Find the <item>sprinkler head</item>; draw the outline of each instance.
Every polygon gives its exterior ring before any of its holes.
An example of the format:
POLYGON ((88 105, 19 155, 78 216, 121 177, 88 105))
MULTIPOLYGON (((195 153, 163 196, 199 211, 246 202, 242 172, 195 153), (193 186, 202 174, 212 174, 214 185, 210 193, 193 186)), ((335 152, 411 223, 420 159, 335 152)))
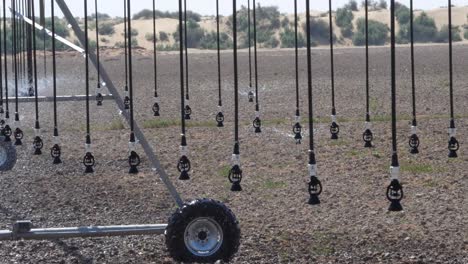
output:
POLYGON ((410 137, 409 141, 410 151, 411 154, 417 154, 419 153, 419 149, 420 141, 418 136, 416 135, 418 134, 412 134, 410 137))
POLYGON ((191 170, 191 165, 190 161, 187 156, 183 155, 179 160, 177 167, 178 171, 181 173, 179 177, 179 180, 184 180, 182 181, 189 180, 190 180, 190 177, 188 172, 191 170))
POLYGON ((248 101, 250 102, 254 102, 254 93, 251 91, 249 91, 248 96, 248 101))
POLYGON ((102 93, 98 92, 96 95, 96 98, 97 106, 102 106, 103 104, 104 97, 103 97, 102 93))
POLYGON ((340 131, 339 125, 335 122, 332 122, 331 127, 330 125, 331 138, 332 140, 336 140, 338 139, 338 135, 340 131))
POLYGON ((371 130, 370 129, 366 129, 364 133, 363 134, 363 139, 365 143, 364 147, 367 148, 371 148, 373 147, 372 142, 373 138, 373 134, 371 130))
POLYGON ((222 112, 219 112, 216 117, 217 125, 217 127, 224 127, 224 123, 223 125, 224 120, 224 116, 222 112))
POLYGON ((322 190, 322 185, 320 181, 316 176, 311 176, 310 181, 308 185, 308 191, 310 196, 309 199, 308 204, 313 205, 317 205, 321 203, 319 197, 323 189, 322 190))
POLYGON ((234 165, 231 169, 228 176, 229 181, 232 183, 231 190, 231 191, 235 192, 239 192, 242 191, 242 188, 240 184, 242 180, 242 171, 239 165, 234 165))
POLYGON ((261 128, 262 124, 261 119, 258 117, 256 117, 253 122, 253 126, 255 130, 255 133, 258 134, 262 132, 261 128))
POLYGON ((449 154, 448 157, 451 158, 457 158, 458 156, 457 152, 459 149, 459 144, 458 140, 454 137, 450 137, 450 139, 448 143, 449 154))
POLYGON ((5 126, 2 132, 2 133, 4 136, 4 142, 11 142, 12 131, 10 126, 8 124, 6 125, 5 126))
POLYGON ((129 110, 130 108, 130 98, 129 96, 125 96, 124 99, 124 108, 125 110, 129 110))
POLYGON ((95 162, 95 161, 94 157, 91 152, 87 152, 84 157, 83 159, 83 163, 85 166, 85 173, 93 173, 94 171, 93 166, 94 168, 95 162))
POLYGON ((187 120, 190 120, 191 118, 192 110, 189 105, 186 105, 184 111, 184 116, 185 114, 184 118, 187 120))
POLYGON ((16 130, 14 132, 14 136, 16 140, 14 144, 14 145, 18 146, 22 145, 22 140, 24 136, 23 132, 20 128, 16 128, 16 130))
POLYGON ((138 174, 138 166, 140 165, 141 161, 139 156, 135 151, 131 151, 130 153, 129 160, 130 169, 129 170, 129 174, 138 174))
POLYGON ((387 193, 386 194, 387 198, 390 202, 389 211, 393 211, 394 212, 403 210, 401 203, 400 203, 404 196, 403 189, 400 183, 397 179, 393 179, 387 189, 387 193))
POLYGON ((301 127, 300 123, 296 123, 293 127, 294 138, 296 142, 297 145, 301 144, 302 138, 302 125, 301 127))
POLYGON ((28 89, 28 95, 31 97, 35 95, 35 93, 33 87, 30 86, 28 89))
POLYGON ((43 142, 41 138, 42 137, 36 136, 33 142, 34 154, 35 155, 40 155, 42 154, 43 142))
POLYGON ((155 117, 160 116, 160 107, 158 103, 156 101, 153 105, 152 109, 153 113, 153 114, 155 117))
POLYGON ((61 149, 59 145, 57 144, 55 144, 51 149, 51 156, 54 158, 53 163, 54 164, 58 164, 62 163, 61 158, 60 160, 61 154, 61 149))

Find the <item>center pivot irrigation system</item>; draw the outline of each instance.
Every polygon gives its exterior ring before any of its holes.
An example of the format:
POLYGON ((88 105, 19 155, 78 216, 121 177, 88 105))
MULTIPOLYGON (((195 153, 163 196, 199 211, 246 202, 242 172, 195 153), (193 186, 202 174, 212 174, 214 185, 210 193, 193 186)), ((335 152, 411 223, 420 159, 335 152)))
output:
MULTIPOLYGON (((119 226, 98 226, 59 228, 33 228, 31 221, 18 221, 14 223, 11 230, 0 230, 0 240, 37 240, 80 237, 93 237, 143 235, 165 234, 168 251, 175 260, 193 262, 213 262, 220 259, 227 261, 237 252, 240 240, 240 230, 238 221, 230 209, 220 202, 209 199, 199 199, 188 203, 184 203, 138 125, 134 122, 133 115, 132 46, 131 37, 131 0, 125 0, 126 18, 125 22, 126 36, 126 70, 128 74, 128 82, 125 88, 126 93, 123 100, 115 87, 106 70, 99 62, 99 57, 89 49, 89 40, 87 30, 83 32, 64 0, 40 0, 41 18, 42 23, 45 2, 49 2, 51 6, 52 20, 52 31, 45 29, 45 23, 36 24, 34 1, 27 1, 23 2, 28 12, 19 13, 16 5, 17 0, 13 0, 11 4, 14 37, 13 49, 17 47, 16 39, 23 40, 16 36, 16 26, 21 21, 21 25, 30 29, 33 26, 44 34, 52 37, 54 88, 54 94, 53 98, 44 97, 40 98, 37 92, 37 73, 34 67, 35 81, 31 83, 35 88, 31 95, 35 98, 22 98, 23 102, 36 102, 36 137, 34 145, 38 155, 43 144, 39 134, 39 127, 37 103, 41 101, 53 101, 55 126, 54 133, 54 146, 51 150, 51 154, 54 158, 54 164, 61 163, 58 137, 56 105, 57 101, 80 100, 86 100, 87 131, 86 136, 86 153, 83 160, 87 172, 93 172, 94 160, 91 150, 91 138, 89 122, 89 73, 88 64, 90 60, 98 70, 99 78, 96 93, 97 104, 101 106, 104 99, 114 99, 122 114, 129 124, 131 129, 129 146, 130 150, 129 162, 131 166, 130 173, 135 173, 138 158, 134 149, 137 143, 141 145, 153 168, 154 173, 158 174, 170 193, 178 208, 166 224, 131 225, 119 226), (66 44, 84 55, 86 67, 86 92, 85 96, 57 97, 56 89, 55 44, 56 40, 66 44), (72 44, 55 34, 54 11, 55 2, 58 5, 84 49, 72 44), (103 95, 101 89, 101 84, 107 87, 112 95, 103 95)), ((21 145, 18 108, 15 109, 15 133, 16 144, 12 144, 10 138, 12 134, 8 120, 9 116, 8 99, 8 86, 6 82, 2 88, 6 93, 6 111, 3 111, 3 93, 1 97, 1 109, 5 114, 5 119, 2 123, 2 138, 0 148, 1 170, 6 171, 12 169, 16 160, 16 145, 21 145)), ((15 80, 15 102, 17 107, 20 100, 18 96, 18 69, 16 60, 17 54, 13 52, 15 80)), ((25 43, 32 39, 31 49, 34 53, 34 66, 36 65, 36 45, 35 30, 31 30, 33 35, 26 35, 25 43)), ((87 4, 88 0, 84 0, 85 20, 85 28, 88 28, 87 4)), ((179 0, 179 20, 183 21, 182 0, 179 0)), ((3 27, 6 30, 6 4, 4 0, 3 27)), ((156 117, 159 111, 158 100, 152 107, 156 117)), ((183 45, 181 45, 181 70, 183 75, 183 45)), ((181 22, 179 29, 181 36, 184 29, 181 22)), ((188 109, 183 107, 183 121, 188 109)), ((158 99, 157 89, 154 96, 158 99)), ((7 63, 5 58, 5 76, 7 63)), ((6 40, 2 43, 6 48, 6 40)), ((234 11, 236 6, 234 1, 234 11)))
MULTIPOLYGON (((84 32, 63 0, 39 0, 40 20, 37 24, 34 0, 10 0, 11 20, 7 23, 6 13, 7 1, 3 0, 3 31, 0 35, 0 52, 3 56, 0 62, 0 171, 12 170, 16 162, 16 147, 21 146, 24 135, 21 129, 18 103, 23 102, 35 102, 35 118, 33 147, 35 155, 41 155, 44 144, 41 136, 38 103, 42 101, 53 101, 54 114, 53 146, 50 153, 53 158, 53 164, 61 164, 61 150, 59 137, 57 103, 61 101, 86 100, 86 125, 84 165, 86 174, 94 171, 95 160, 92 151, 92 142, 90 126, 90 103, 89 62, 93 62, 98 74, 95 98, 99 107, 105 99, 114 100, 130 127, 129 140, 129 173, 138 173, 140 158, 136 151, 136 145, 141 145, 154 171, 161 179, 178 207, 166 224, 73 227, 67 228, 33 228, 31 221, 19 221, 14 223, 11 230, 0 230, 0 240, 39 239, 165 234, 168 251, 174 259, 180 261, 213 262, 219 260, 229 261, 238 250, 240 241, 240 227, 235 215, 222 203, 208 199, 199 199, 185 204, 134 118, 131 0, 124 0, 125 86, 122 98, 100 61, 99 46, 97 0, 94 0, 97 44, 96 54, 90 49, 88 31, 88 0, 84 0, 84 32), (56 77, 56 40, 61 42, 83 55, 85 62, 86 95, 70 96, 58 96, 56 77), (36 31, 40 32, 44 43, 44 67, 46 58, 45 40, 48 35, 52 40, 53 97, 38 96, 36 31), (55 34, 55 7, 56 3, 84 49, 55 34), (7 48, 11 48, 12 71, 14 75, 14 122, 10 122, 9 93, 7 48), (51 31, 45 27, 45 4, 51 4, 51 31), (19 89, 26 86, 30 97, 19 97, 19 89), (7 42, 7 25, 12 29, 13 43, 7 42), (105 86, 110 94, 102 93, 105 86)), ((189 104, 189 69, 187 27, 187 0, 178 0, 178 19, 180 82, 180 107, 181 129, 180 157, 176 166, 180 173, 179 180, 190 180, 191 163, 188 157, 188 146, 186 134, 186 122, 191 119, 192 110, 189 104)), ((392 151, 390 171, 391 179, 386 191, 390 211, 402 211, 403 188, 399 179, 400 174, 397 141, 395 1, 390 0, 391 102, 392 151)), ((313 92, 311 34, 306 34, 307 88, 309 142, 308 151, 308 204, 319 205, 323 187, 318 175, 314 133, 313 92)), ((243 170, 241 166, 239 132, 239 80, 238 59, 237 0, 232 0, 232 28, 234 75, 234 144, 231 158, 232 164, 228 177, 233 192, 242 191, 243 170)), ((262 126, 259 100, 257 38, 257 2, 253 0, 252 15, 250 1, 247 0, 249 73, 248 100, 255 104, 254 132, 260 135, 262 126), (253 68, 251 51, 252 43, 253 36, 253 68), (253 35, 251 35, 251 21, 253 25, 253 35)), ((294 0, 295 64, 295 120, 292 130, 296 144, 301 144, 303 139, 300 111, 298 22, 298 0, 294 0)), ((412 108, 413 116, 409 141, 410 154, 418 154, 420 142, 417 132, 417 117, 413 20, 413 0, 410 1, 412 108)), ((365 128, 362 136, 365 148, 371 148, 374 137, 372 130, 370 109, 368 0, 365 0, 365 25, 366 99, 365 128)), ((335 76, 332 0, 329 0, 331 87, 331 139, 336 141, 340 132, 335 102, 335 76)), ((452 32, 449 31, 450 121, 448 146, 450 158, 456 158, 459 145, 456 136, 453 89, 452 32)), ((216 14, 218 98, 218 111, 215 118, 218 127, 224 127, 220 42, 220 27, 219 0, 214 0, 216 4, 216 14)), ((158 92, 156 36, 156 3, 152 0, 153 15, 154 101, 151 108, 155 117, 160 116, 161 102, 158 92)), ((306 32, 311 32, 310 0, 304 0, 306 9, 306 32)), ((452 27, 452 5, 448 0, 449 29, 452 27)))

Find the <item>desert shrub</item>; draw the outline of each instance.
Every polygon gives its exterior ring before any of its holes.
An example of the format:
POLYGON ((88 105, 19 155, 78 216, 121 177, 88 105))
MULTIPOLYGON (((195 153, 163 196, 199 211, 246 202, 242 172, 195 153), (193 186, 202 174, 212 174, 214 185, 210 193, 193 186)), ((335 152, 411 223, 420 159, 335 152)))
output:
MULTIPOLYGON (((380 9, 379 7, 379 3, 377 1, 373 0, 368 0, 369 11, 370 10, 376 10, 380 9)), ((364 0, 361 3, 361 7, 364 8, 366 4, 366 1, 364 0)))
MULTIPOLYGON (((165 12, 157 10, 156 9, 155 14, 156 18, 167 18, 178 19, 179 15, 177 11, 173 12, 165 11, 165 12)), ((152 19, 153 17, 153 11, 148 9, 144 9, 134 15, 132 19, 152 19)), ((188 10, 187 13, 187 19, 193 20, 199 22, 201 19, 201 15, 192 11, 188 10)))
POLYGON ((341 32, 343 37, 346 38, 351 38, 353 36, 354 32, 353 33, 353 28, 349 26, 348 26, 344 28, 342 28, 341 32))
MULTIPOLYGON (((212 31, 213 32, 207 33, 202 37, 202 38, 200 42, 200 48, 205 49, 217 49, 217 36, 216 32, 212 31)), ((228 35, 226 33, 222 32, 221 34, 220 32, 220 49, 227 49, 232 47, 232 42, 228 35)))
POLYGON ((169 37, 167 33, 166 32, 160 31, 159 33, 159 37, 160 41, 164 42, 169 41, 169 37))
MULTIPOLYGON (((280 33, 281 45, 282 48, 291 48, 295 47, 295 34, 294 30, 288 28, 284 30, 284 31, 280 33)), ((303 34, 302 34, 298 32, 298 47, 304 47, 305 45, 305 40, 303 34)))
POLYGON ((415 18, 414 23, 414 36, 415 42, 430 42, 434 40, 436 38, 437 34, 437 28, 434 19, 430 18, 424 11, 420 15, 415 18))
POLYGON ((113 24, 109 23, 102 23, 104 24, 100 24, 99 27, 98 31, 100 35, 113 35, 115 33, 115 29, 113 24))
POLYGON ((346 8, 352 11, 358 11, 358 5, 356 1, 355 0, 351 0, 345 5, 345 9, 346 8))
MULTIPOLYGON (((435 40, 435 42, 442 43, 447 43, 449 40, 449 30, 448 25, 443 25, 440 30, 437 34, 437 36, 435 40)), ((455 43, 456 42, 462 41, 461 35, 460 32, 461 32, 459 27, 457 26, 452 26, 452 39, 455 43)))
POLYGON ((264 47, 271 48, 276 48, 278 47, 280 43, 278 39, 277 40, 276 36, 272 35, 269 40, 264 43, 264 47))
POLYGON ((468 39, 468 29, 466 26, 464 29, 464 37, 467 41, 468 39))
POLYGON ((146 33, 145 36, 145 40, 147 40, 149 42, 153 42, 154 36, 154 34, 152 33, 146 33))
POLYGON ((177 44, 172 45, 168 44, 167 45, 165 44, 158 44, 157 46, 157 50, 162 51, 175 51, 179 50, 179 45, 177 44))
POLYGON ((103 37, 102 38, 101 36, 100 41, 104 43, 108 43, 109 41, 107 38, 103 37))
POLYGON ((149 19, 153 17, 153 11, 148 9, 144 9, 134 15, 133 18, 134 20, 139 19, 149 19))
MULTIPOLYGON (((262 6, 258 3, 256 8, 257 22, 257 41, 260 43, 264 43, 270 40, 270 38, 274 31, 280 28, 281 26, 280 11, 279 13, 278 7, 272 6, 262 6)), ((239 43, 240 47, 243 48, 248 46, 248 15, 247 8, 243 5, 238 12, 237 19, 237 27, 241 40, 239 43)), ((232 29, 232 15, 226 20, 226 26, 232 29)), ((253 37, 253 26, 251 29, 251 37, 253 37)), ((252 12, 251 14, 251 20, 252 18, 252 12)))
POLYGON ((139 33, 137 29, 133 28, 131 30, 131 36, 134 37, 138 36, 139 33))
MULTIPOLYGON (((109 20, 111 17, 107 14, 98 12, 97 15, 99 20, 109 20)), ((96 13, 92 13, 88 18, 90 19, 88 20, 95 20, 96 17, 96 13)))
POLYGON ((340 28, 351 27, 352 29, 353 25, 352 22, 354 18, 354 16, 351 10, 346 8, 338 8, 336 12, 336 16, 335 20, 338 27, 339 26, 340 28))
MULTIPOLYGON (((384 45, 387 39, 389 30, 386 24, 373 20, 369 20, 369 24, 368 28, 369 32, 369 45, 384 45)), ((359 46, 365 45, 366 38, 365 37, 365 18, 359 18, 357 22, 357 31, 354 35, 353 40, 354 45, 359 46)))
POLYGON ((282 21, 281 22, 281 27, 284 28, 289 27, 289 24, 290 22, 288 17, 284 17, 282 21))
MULTIPOLYGON (((317 19, 311 18, 310 23, 311 30, 310 35, 312 39, 312 41, 316 42, 316 45, 323 44, 329 44, 329 24, 324 21, 320 19, 317 19)), ((306 24, 304 22, 303 26, 304 32, 307 32, 306 28, 306 24)))
POLYGON ((378 8, 383 9, 387 9, 388 5, 386 0, 380 0, 379 5, 378 3, 378 8))
POLYGON ((410 21, 410 9, 404 5, 399 3, 395 7, 395 14, 396 18, 400 25, 409 23, 410 21))
POLYGON ((400 28, 396 36, 396 42, 399 44, 405 44, 409 43, 410 39, 410 28, 409 24, 403 24, 399 26, 401 27, 400 28))

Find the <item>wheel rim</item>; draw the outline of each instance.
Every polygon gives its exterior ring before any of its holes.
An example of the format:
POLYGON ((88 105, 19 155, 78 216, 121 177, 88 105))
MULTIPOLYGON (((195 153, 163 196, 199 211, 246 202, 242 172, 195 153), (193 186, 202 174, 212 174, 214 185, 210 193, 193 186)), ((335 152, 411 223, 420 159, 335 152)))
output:
POLYGON ((8 157, 6 148, 4 146, 0 146, 0 166, 2 166, 6 162, 8 157))
POLYGON ((185 230, 184 237, 185 244, 187 248, 190 252, 196 256, 204 257, 213 255, 218 251, 221 246, 223 242, 223 234, 222 230, 220 226, 217 222, 210 218, 197 218, 188 224, 185 230))

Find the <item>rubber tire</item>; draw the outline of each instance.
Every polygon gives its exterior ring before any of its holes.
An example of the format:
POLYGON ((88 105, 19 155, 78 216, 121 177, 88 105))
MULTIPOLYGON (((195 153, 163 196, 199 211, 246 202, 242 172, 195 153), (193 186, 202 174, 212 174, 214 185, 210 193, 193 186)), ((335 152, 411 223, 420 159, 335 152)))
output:
POLYGON ((7 155, 7 157, 6 161, 0 164, 0 171, 9 171, 13 169, 16 163, 17 158, 15 145, 14 147, 12 143, 13 142, 5 142, 3 137, 0 137, 0 148, 4 149, 7 155))
POLYGON ((172 258, 176 261, 184 262, 211 263, 221 260, 228 262, 234 255, 238 251, 240 243, 240 230, 239 223, 231 210, 226 206, 223 203, 209 199, 199 199, 185 204, 180 208, 169 218, 168 225, 165 232, 166 244, 167 249, 172 258), (223 241, 219 250, 210 256, 201 257, 193 255, 185 246, 184 236, 187 225, 195 219, 201 217, 208 217, 214 220, 219 224, 223 231, 223 241))

